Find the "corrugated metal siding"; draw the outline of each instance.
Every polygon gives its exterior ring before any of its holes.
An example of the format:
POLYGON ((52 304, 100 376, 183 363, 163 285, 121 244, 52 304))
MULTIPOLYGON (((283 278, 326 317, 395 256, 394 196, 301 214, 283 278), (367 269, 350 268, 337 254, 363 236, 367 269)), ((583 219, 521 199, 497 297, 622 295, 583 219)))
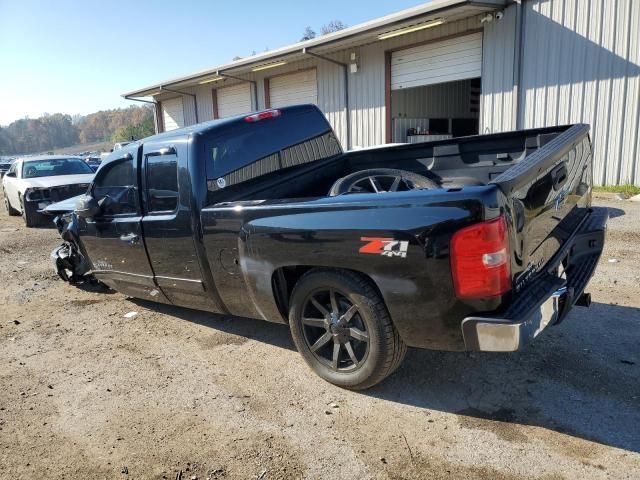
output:
MULTIPOLYGON (((185 126, 193 125, 201 121, 199 118, 196 121, 196 99, 190 95, 182 95, 182 99, 184 107, 184 116, 185 126)), ((186 93, 195 94, 196 88, 180 88, 180 90, 186 93)))
POLYGON ((592 0, 588 2, 577 0, 535 0, 524 3, 524 32, 519 119, 519 127, 524 128, 582 122, 590 124, 594 153, 594 183, 599 184, 640 183, 640 169, 638 165, 640 148, 640 2, 633 0, 592 0))
POLYGON ((205 84, 195 88, 195 92, 197 100, 198 121, 203 122, 208 121, 213 119, 213 109, 212 88, 212 84, 205 84))
POLYGON ((482 77, 480 133, 489 133, 516 130, 516 77, 517 73, 515 67, 518 51, 517 16, 519 5, 514 4, 503 11, 504 15, 502 19, 484 23, 482 77))
POLYGON ((464 79, 480 77, 482 66, 482 33, 477 33, 401 50, 392 53, 391 62, 391 86, 392 90, 423 86, 455 81, 464 79))
POLYGON ((318 94, 316 68, 296 73, 278 76, 271 79, 269 83, 270 93, 270 103, 272 108, 282 107, 292 105, 309 103, 318 105, 318 94))

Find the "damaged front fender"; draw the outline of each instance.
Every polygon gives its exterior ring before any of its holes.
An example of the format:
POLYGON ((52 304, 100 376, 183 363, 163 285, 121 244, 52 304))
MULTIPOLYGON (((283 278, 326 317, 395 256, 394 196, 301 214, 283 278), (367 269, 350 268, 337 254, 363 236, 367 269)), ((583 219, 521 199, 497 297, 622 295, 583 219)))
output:
POLYGON ((50 255, 54 263, 54 266, 59 277, 63 280, 73 284, 82 282, 87 280, 87 274, 90 268, 85 258, 78 249, 77 238, 77 224, 78 220, 74 213, 55 217, 54 222, 64 242, 64 243, 52 251, 50 255))

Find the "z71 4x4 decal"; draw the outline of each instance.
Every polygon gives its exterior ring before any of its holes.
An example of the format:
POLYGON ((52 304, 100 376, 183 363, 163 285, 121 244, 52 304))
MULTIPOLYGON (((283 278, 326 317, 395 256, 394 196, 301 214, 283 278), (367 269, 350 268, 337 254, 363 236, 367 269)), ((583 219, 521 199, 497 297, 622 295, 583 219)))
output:
POLYGON ((390 257, 397 257, 406 258, 408 247, 408 241, 402 241, 391 238, 367 237, 361 237, 361 241, 368 242, 359 249, 359 253, 374 254, 390 257))

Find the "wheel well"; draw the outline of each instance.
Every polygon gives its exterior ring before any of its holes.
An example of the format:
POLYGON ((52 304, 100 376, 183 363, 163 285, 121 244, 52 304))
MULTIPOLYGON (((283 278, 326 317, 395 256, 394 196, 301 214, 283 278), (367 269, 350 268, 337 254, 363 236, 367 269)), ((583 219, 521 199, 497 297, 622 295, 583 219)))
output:
POLYGON ((342 271, 351 272, 360 276, 370 283, 384 303, 384 299, 378 286, 369 275, 359 271, 341 268, 336 268, 308 265, 298 265, 296 266, 287 266, 279 268, 273 273, 272 280, 272 286, 275 299, 279 310, 284 319, 288 322, 289 304, 289 300, 296 284, 300 278, 310 270, 327 270, 339 272, 342 271))

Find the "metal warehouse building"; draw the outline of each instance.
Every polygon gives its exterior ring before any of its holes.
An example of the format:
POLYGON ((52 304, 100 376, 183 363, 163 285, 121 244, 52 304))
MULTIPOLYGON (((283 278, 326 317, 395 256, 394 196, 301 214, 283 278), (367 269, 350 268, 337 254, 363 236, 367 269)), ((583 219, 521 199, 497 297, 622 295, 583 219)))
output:
POLYGON ((315 103, 325 114, 345 148, 367 147, 392 142, 415 142, 466 135, 582 122, 591 124, 594 149, 594 181, 598 184, 640 183, 640 0, 438 0, 313 39, 124 94, 127 99, 154 98, 158 132, 259 109, 302 103, 315 103))

